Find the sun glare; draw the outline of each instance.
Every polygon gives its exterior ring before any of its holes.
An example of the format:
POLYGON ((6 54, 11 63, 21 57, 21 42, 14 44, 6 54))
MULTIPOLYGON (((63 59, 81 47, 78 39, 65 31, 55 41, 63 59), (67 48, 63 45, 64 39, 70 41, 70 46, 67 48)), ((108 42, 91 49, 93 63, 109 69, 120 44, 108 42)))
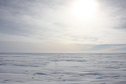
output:
POLYGON ((76 0, 73 5, 72 10, 72 11, 74 15, 77 19, 85 20, 86 21, 91 19, 95 14, 96 9, 97 5, 95 1, 93 0, 76 0))

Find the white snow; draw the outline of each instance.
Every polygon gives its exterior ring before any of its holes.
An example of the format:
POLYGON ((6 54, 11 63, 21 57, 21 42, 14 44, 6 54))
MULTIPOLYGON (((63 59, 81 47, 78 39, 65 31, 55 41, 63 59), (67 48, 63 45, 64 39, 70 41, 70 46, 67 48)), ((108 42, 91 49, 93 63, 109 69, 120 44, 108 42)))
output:
POLYGON ((95 53, 89 54, 84 54, 62 53, 31 53, 27 54, 19 53, 0 53, 0 84, 126 84, 126 54, 124 53, 120 53, 114 54, 110 53, 106 54, 102 53, 96 54, 95 53))

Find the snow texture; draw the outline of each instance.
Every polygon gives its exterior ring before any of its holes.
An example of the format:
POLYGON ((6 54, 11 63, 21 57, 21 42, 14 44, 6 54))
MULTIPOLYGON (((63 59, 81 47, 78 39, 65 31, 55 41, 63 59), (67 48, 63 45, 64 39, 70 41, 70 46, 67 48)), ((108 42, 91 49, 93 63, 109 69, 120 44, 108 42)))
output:
POLYGON ((104 54, 106 53, 93 53, 89 54, 75 53, 0 53, 0 84, 126 84, 126 54, 124 53, 115 53, 117 54, 110 53, 104 54))

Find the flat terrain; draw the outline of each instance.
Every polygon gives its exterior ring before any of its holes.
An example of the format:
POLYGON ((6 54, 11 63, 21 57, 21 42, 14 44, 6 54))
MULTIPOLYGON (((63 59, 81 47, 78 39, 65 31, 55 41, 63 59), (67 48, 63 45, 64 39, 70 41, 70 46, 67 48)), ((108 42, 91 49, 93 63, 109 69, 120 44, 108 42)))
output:
POLYGON ((102 53, 83 54, 81 53, 56 53, 0 53, 0 84, 126 84, 126 54, 124 53, 113 54, 111 53, 106 54, 102 53))

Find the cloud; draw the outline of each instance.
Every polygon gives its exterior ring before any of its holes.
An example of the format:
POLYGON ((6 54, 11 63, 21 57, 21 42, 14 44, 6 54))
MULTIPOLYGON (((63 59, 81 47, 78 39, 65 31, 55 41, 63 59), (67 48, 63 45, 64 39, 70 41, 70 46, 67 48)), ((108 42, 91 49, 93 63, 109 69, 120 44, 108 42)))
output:
POLYGON ((126 45, 111 45, 107 48, 102 50, 102 52, 118 52, 116 53, 121 52, 126 52, 125 50, 126 46, 126 45))
POLYGON ((93 44, 122 44, 126 43, 126 39, 124 38, 126 35, 124 30, 125 26, 125 18, 121 19, 120 18, 126 16, 120 15, 126 12, 121 10, 125 8, 125 4, 122 8, 122 5, 118 5, 119 4, 117 3, 123 4, 122 0, 120 1, 118 0, 114 1, 117 5, 114 4, 113 5, 113 0, 102 0, 104 1, 96 0, 100 4, 98 10, 97 8, 96 16, 90 21, 81 21, 74 17, 71 11, 72 5, 75 1, 67 0, 39 0, 13 0, 13 2, 10 0, 1 0, 0 3, 0 26, 1 24, 0 30, 1 36, 4 42, 5 39, 2 37, 9 37, 14 41, 18 40, 19 42, 18 37, 21 38, 25 43, 26 38, 32 39, 31 42, 36 39, 36 41, 40 42, 53 42, 66 43, 93 44), (117 8, 119 8, 119 12, 121 13, 115 13, 117 8), (124 29, 119 29, 119 28, 123 28, 124 29), (115 15, 114 17, 112 16, 115 15), (119 19, 118 17, 119 14, 119 19))
POLYGON ((115 1, 111 0, 98 0, 101 4, 99 5, 103 8, 101 8, 104 12, 108 13, 108 14, 113 20, 114 22, 115 20, 115 26, 116 24, 115 28, 120 28, 118 29, 122 28, 126 29, 126 24, 125 26, 126 21, 126 17, 125 16, 126 12, 125 8, 126 10, 126 4, 125 6, 126 0, 113 0, 115 1))
POLYGON ((66 44, 56 43, 50 42, 52 43, 46 42, 33 43, 27 42, 21 42, 5 41, 0 41, 0 52, 28 52, 26 53, 30 52, 35 53, 33 52, 40 53, 121 53, 121 52, 125 53, 126 51, 125 52, 126 48, 126 44, 117 44, 119 45, 115 44, 116 45, 112 44, 104 44, 100 45, 96 44, 98 45, 88 44, 66 44))
POLYGON ((8 41, 10 42, 6 41, 0 41, 0 45, 1 49, 0 47, 0 52, 33 52, 46 53, 50 52, 55 53, 75 53, 79 52, 81 46, 73 44, 67 44, 53 43, 44 43, 46 42, 36 43, 22 42, 16 42, 8 41))
MULTIPOLYGON (((59 30, 60 30, 60 32, 65 29, 57 28, 60 26, 55 24, 56 22, 60 22, 59 21, 55 21, 56 18, 57 20, 57 16, 60 10, 58 10, 59 6, 60 8, 62 3, 63 6, 63 2, 61 1, 56 0, 52 1, 40 0, 35 1, 25 0, 19 1, 21 0, 14 0, 13 2, 9 0, 8 1, 4 0, 1 0, 0 11, 1 11, 0 22, 1 25, 0 30, 1 33, 16 35, 24 35, 29 36, 27 35, 37 34, 41 33, 40 36, 44 36, 47 31, 47 34, 52 31, 53 35, 54 34, 59 30), (56 8, 53 8, 54 7, 56 8)), ((60 17, 59 15, 58 17, 60 17)))
POLYGON ((126 44, 103 44, 99 45, 95 45, 91 48, 87 50, 89 51, 98 52, 105 52, 109 53, 112 52, 110 53, 115 52, 113 53, 117 52, 115 53, 121 52, 125 52, 126 46, 126 44))
POLYGON ((31 42, 29 43, 33 42, 34 43, 41 42, 41 40, 40 39, 32 38, 24 36, 13 35, 5 34, 0 33, 0 41, 4 41, 13 42, 31 42))

